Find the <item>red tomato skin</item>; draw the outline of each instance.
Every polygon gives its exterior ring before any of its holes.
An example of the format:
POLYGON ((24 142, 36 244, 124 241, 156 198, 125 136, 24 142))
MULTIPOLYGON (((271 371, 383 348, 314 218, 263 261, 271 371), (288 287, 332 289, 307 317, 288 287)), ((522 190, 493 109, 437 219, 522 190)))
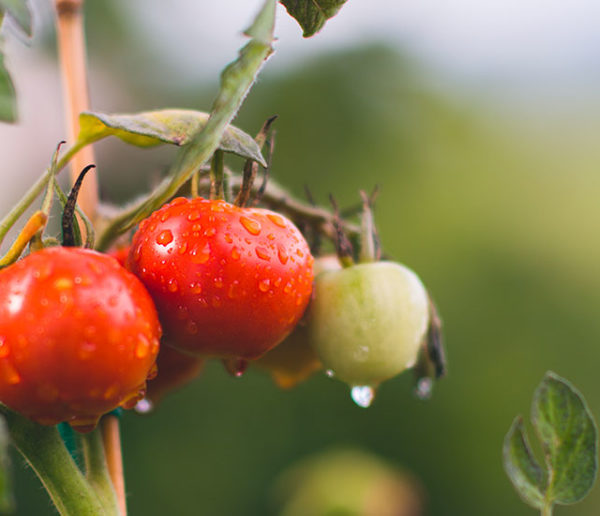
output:
POLYGON ((144 393, 146 378, 153 368, 158 351, 161 331, 156 310, 148 293, 136 277, 124 269, 114 258, 87 249, 55 247, 41 250, 0 271, 0 400, 13 409, 42 424, 54 424, 67 420, 77 429, 92 429, 101 415, 121 405, 131 406, 133 401, 144 393))
POLYGON ((312 291, 313 259, 308 246, 300 231, 283 216, 265 209, 241 208, 220 200, 177 198, 154 213, 141 224, 133 239, 127 267, 142 280, 155 301, 167 341, 180 350, 197 356, 254 359, 276 345, 288 335, 300 319, 308 303, 312 291))

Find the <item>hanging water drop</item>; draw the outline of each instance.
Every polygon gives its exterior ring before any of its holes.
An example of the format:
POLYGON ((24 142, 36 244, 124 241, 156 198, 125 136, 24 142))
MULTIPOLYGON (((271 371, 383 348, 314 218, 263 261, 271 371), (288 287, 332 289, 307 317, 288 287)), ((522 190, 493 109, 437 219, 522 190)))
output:
POLYGON ((414 392, 417 398, 421 400, 426 400, 430 398, 432 394, 433 384, 433 380, 429 377, 423 377, 418 379, 415 387, 414 392))
POLYGON ((375 391, 372 387, 368 386, 354 386, 351 390, 351 396, 354 402, 359 406, 363 408, 366 408, 370 406, 375 396, 375 391))
POLYGON ((230 358, 226 359, 223 359, 223 363, 228 373, 237 378, 241 377, 247 369, 248 365, 248 361, 238 358, 230 358))
POLYGON ((325 373, 328 377, 333 378, 335 376, 335 372, 331 369, 329 369, 325 371, 325 373))
POLYGON ((139 414, 147 414, 151 412, 153 410, 154 406, 152 402, 148 399, 144 398, 137 402, 137 403, 134 408, 135 411, 139 414))

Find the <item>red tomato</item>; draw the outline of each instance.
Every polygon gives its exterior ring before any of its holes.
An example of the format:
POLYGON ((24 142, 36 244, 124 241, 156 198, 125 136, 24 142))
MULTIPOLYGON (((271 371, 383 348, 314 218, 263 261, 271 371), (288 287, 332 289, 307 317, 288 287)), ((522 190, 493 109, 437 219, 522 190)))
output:
POLYGON ((143 281, 155 301, 168 342, 178 349, 201 356, 253 359, 275 346, 290 333, 301 317, 308 303, 312 288, 312 257, 308 246, 301 233, 290 221, 278 214, 264 209, 240 208, 220 200, 177 198, 142 222, 133 240, 127 266, 143 281))
POLYGON ((0 400, 13 409, 42 424, 54 424, 65 420, 81 431, 92 429, 101 415, 121 405, 131 406, 143 393, 146 379, 152 369, 159 349, 160 327, 153 302, 142 284, 111 257, 87 249, 54 247, 36 252, 0 272, 0 400))

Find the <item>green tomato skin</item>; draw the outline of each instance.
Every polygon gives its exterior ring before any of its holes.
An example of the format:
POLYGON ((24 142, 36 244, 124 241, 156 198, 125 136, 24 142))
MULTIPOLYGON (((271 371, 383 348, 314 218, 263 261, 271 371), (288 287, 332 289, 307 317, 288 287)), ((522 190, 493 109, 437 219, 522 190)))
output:
POLYGON ((308 318, 308 329, 311 341, 325 368, 332 370, 337 378, 353 386, 365 385, 376 387, 379 383, 400 373, 414 365, 429 323, 428 297, 425 288, 414 272, 400 264, 389 261, 354 265, 344 269, 324 272, 315 279, 312 302, 308 318))

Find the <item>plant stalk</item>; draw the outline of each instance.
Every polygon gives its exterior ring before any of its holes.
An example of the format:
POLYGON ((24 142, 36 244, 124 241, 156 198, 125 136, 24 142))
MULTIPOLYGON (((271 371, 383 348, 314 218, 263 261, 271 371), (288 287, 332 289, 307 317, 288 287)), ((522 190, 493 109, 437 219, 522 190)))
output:
POLYGON ((11 411, 3 409, 12 439, 16 447, 35 472, 44 486, 57 509, 62 516, 100 516, 106 513, 95 491, 87 481, 69 454, 55 426, 43 426, 33 422, 11 411))
POLYGON ((81 435, 81 441, 87 479, 96 491, 104 508, 107 515, 112 514, 116 515, 120 514, 124 514, 119 508, 116 494, 112 484, 106 460, 102 434, 99 428, 97 428, 90 433, 81 435))

